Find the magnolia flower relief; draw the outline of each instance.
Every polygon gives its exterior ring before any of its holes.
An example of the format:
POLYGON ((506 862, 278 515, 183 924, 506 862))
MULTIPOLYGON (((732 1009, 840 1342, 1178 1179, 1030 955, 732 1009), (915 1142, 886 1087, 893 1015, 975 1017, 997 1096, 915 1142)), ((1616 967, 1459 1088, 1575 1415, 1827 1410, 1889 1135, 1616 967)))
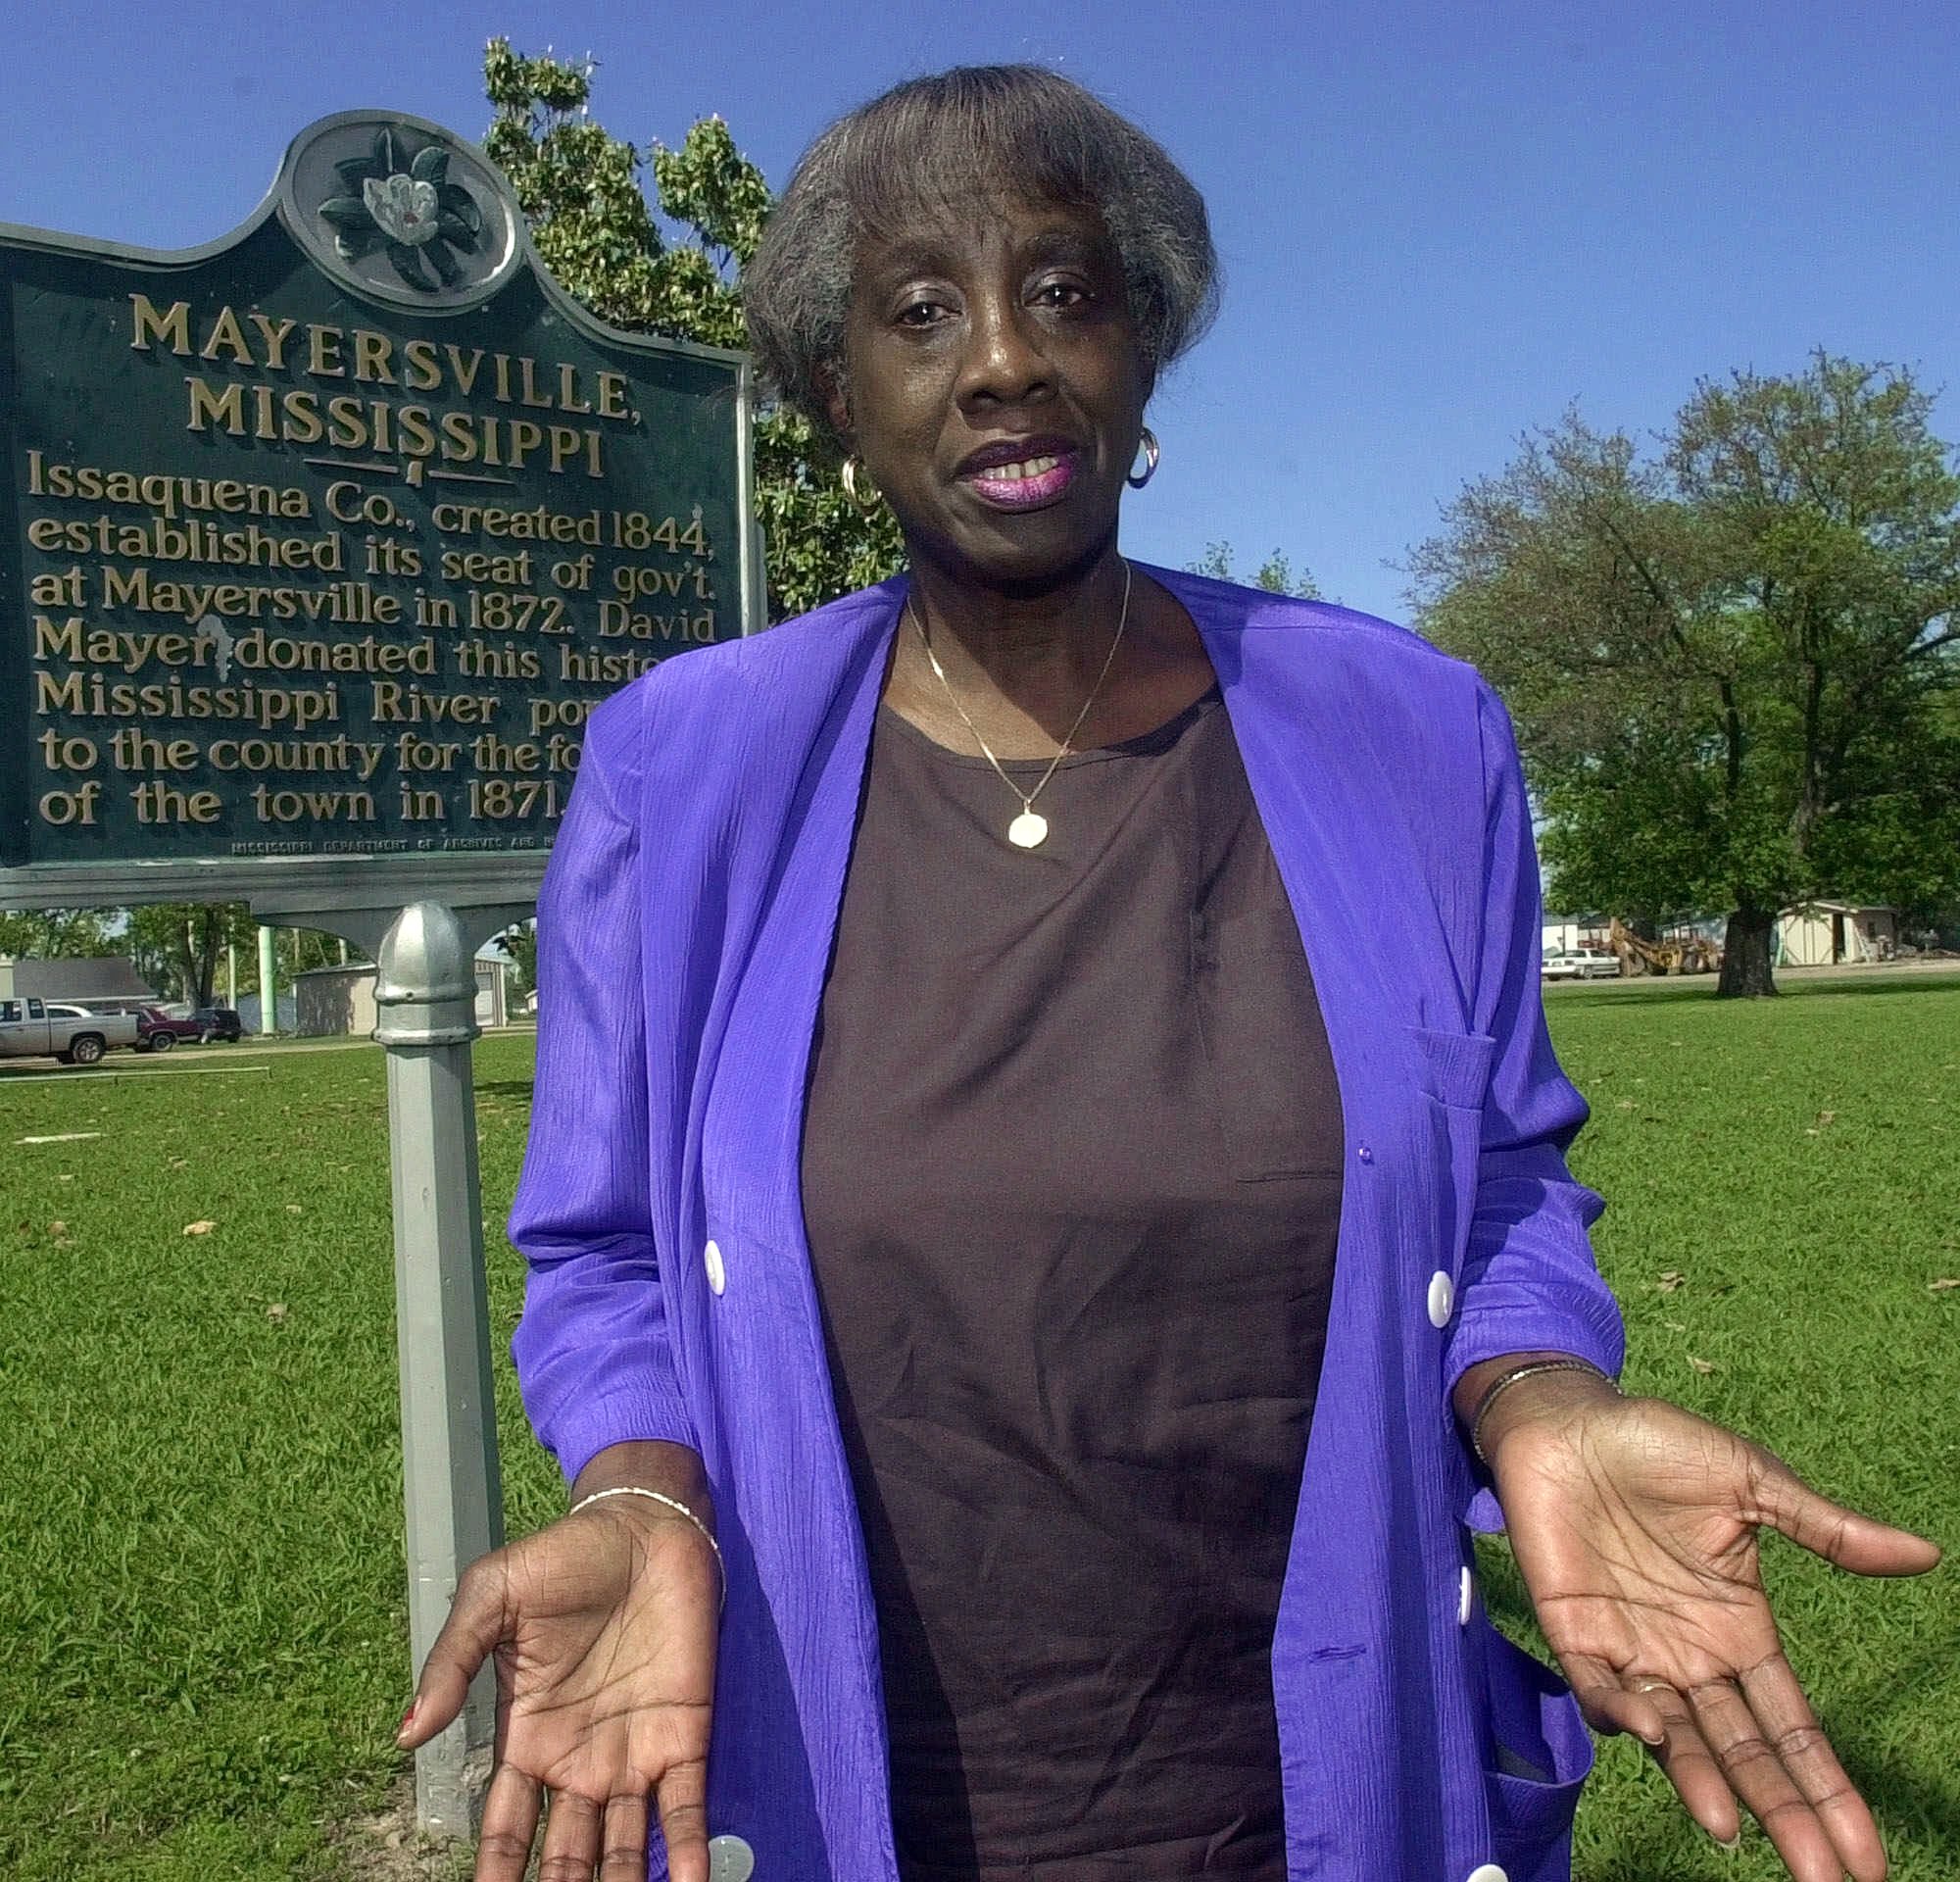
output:
POLYGON ((401 131, 385 126, 375 134, 369 156, 343 160, 335 165, 345 192, 323 202, 317 213, 336 230, 335 248, 346 261, 358 262, 381 245, 397 275, 409 286, 432 293, 461 279, 462 270, 454 251, 474 254, 482 228, 482 214, 466 188, 448 180, 449 152, 431 142, 409 156, 401 131))

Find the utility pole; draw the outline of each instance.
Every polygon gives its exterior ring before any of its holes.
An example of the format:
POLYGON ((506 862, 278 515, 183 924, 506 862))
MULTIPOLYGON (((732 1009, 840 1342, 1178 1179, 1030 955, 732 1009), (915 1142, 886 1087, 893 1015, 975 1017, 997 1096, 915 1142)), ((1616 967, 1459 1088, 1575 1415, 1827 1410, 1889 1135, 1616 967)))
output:
POLYGON ((275 929, 267 925, 260 925, 258 930, 261 1034, 269 1036, 277 1031, 277 969, 275 929))

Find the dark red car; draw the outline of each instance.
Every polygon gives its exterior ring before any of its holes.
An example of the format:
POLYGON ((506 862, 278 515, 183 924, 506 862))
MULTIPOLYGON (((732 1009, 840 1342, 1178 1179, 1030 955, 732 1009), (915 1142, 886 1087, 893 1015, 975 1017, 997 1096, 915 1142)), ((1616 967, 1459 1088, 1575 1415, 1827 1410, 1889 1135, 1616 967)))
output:
POLYGON ((134 1049, 138 1052, 169 1052, 181 1040, 197 1041, 202 1038, 205 1029, 203 1023, 195 1017, 177 1018, 155 1006, 143 1006, 136 1009, 138 1034, 134 1049))

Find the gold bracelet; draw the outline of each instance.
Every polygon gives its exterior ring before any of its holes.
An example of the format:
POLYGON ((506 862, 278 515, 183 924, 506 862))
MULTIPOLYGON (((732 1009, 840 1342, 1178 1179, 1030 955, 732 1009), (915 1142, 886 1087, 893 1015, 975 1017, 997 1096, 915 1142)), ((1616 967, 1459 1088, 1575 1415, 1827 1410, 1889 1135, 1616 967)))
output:
POLYGON ((673 1511, 692 1525, 708 1543, 716 1560, 720 1589, 719 1610, 725 1611, 727 1581, 725 1561, 716 1539, 699 1515, 677 1499, 661 1492, 638 1486, 617 1486, 592 1492, 574 1504, 565 1514, 574 1515, 605 1499, 622 1496, 633 1496, 651 1500, 673 1511))
POLYGON ((1601 1369, 1589 1362, 1574 1357, 1526 1362, 1502 1374, 1486 1389, 1480 1400, 1470 1427, 1470 1447, 1479 1463, 1488 1471, 1491 1466, 1481 1443, 1481 1432, 1486 1419, 1496 1399, 1512 1385, 1537 1374, 1571 1370, 1589 1373, 1606 1383, 1617 1395, 1620 1389, 1601 1369))

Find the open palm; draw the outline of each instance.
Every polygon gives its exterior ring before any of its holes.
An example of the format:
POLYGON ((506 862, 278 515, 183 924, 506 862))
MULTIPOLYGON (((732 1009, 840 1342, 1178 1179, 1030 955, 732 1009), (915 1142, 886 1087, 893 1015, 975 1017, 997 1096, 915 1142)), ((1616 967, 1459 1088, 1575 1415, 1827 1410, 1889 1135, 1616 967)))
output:
POLYGON ((651 1797, 656 1799, 674 1882, 707 1882, 705 1791, 715 1658, 717 1588, 715 1563, 698 1535, 675 1517, 604 1508, 566 1518, 472 1563, 460 1585, 450 1617, 427 1658, 403 1746, 420 1745, 454 1719, 483 1659, 494 1653, 497 1684, 496 1763, 485 1805, 475 1874, 478 1882, 519 1882, 529 1857, 546 1791, 551 1798, 539 1877, 599 1875, 606 1882, 644 1882, 651 1797))
POLYGON ((1761 1582, 1757 1534, 1766 1524, 1850 1572, 1887 1575, 1923 1572, 1939 1560, 1934 1544, 1828 1502, 1762 1447, 1660 1400, 1594 1401, 1573 1415, 1518 1430, 1495 1457, 1496 1482, 1513 1549, 1544 1634, 1594 1729, 1631 1732, 1648 1741, 1692 1816, 1724 1844, 1740 1835, 1739 1799, 1759 1818, 1797 1882, 1883 1882, 1887 1863, 1873 1816, 1843 1771, 1785 1657, 1761 1582))

